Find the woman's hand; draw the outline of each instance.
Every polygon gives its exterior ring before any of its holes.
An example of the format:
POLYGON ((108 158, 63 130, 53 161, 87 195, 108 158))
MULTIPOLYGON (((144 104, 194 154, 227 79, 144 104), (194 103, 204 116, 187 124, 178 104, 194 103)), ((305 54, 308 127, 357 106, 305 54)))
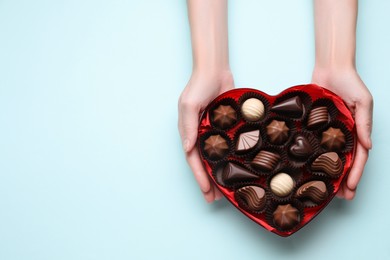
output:
POLYGON ((325 70, 315 69, 313 73, 312 82, 328 89, 340 96, 346 103, 348 107, 354 116, 356 125, 357 135, 357 147, 356 147, 354 163, 350 172, 346 180, 342 185, 337 195, 342 198, 349 200, 354 198, 357 186, 361 178, 366 163, 368 159, 369 150, 372 148, 371 134, 372 124, 373 102, 372 95, 359 76, 355 69, 352 68, 343 70, 339 69, 333 71, 329 70, 325 70))
POLYGON ((211 101, 220 94, 234 88, 234 84, 232 75, 230 71, 219 71, 213 72, 211 70, 202 72, 194 71, 187 85, 180 96, 178 105, 179 115, 178 125, 181 138, 187 161, 192 170, 193 173, 207 202, 212 202, 220 199, 222 195, 209 178, 202 164, 196 144, 200 113, 208 104, 211 101))

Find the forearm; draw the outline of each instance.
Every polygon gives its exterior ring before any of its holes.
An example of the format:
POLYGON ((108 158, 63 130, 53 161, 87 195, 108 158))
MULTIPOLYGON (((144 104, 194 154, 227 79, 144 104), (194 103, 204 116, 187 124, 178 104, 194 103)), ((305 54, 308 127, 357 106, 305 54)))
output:
POLYGON ((355 69, 356 32, 357 8, 358 7, 357 0, 314 0, 315 30, 315 45, 316 49, 315 58, 315 68, 320 70, 325 69, 334 69, 338 70, 343 69, 355 69))
POLYGON ((191 30, 191 34, 193 61, 193 70, 198 71, 213 72, 216 70, 229 70, 228 43, 227 14, 227 0, 187 0, 188 9, 188 13, 191 30))

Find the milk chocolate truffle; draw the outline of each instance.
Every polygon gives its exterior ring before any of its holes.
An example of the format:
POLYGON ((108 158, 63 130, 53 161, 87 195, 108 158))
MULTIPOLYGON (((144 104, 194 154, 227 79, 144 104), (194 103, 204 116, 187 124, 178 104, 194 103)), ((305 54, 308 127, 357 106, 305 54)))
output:
POLYGON ((267 134, 269 138, 271 143, 276 144, 280 144, 286 141, 288 137, 288 133, 289 129, 284 121, 272 120, 272 121, 266 128, 267 134))
POLYGON ((253 160, 251 164, 253 166, 262 170, 270 171, 273 170, 279 161, 281 156, 275 153, 263 150, 259 152, 253 160))
POLYGON ((251 122, 260 120, 263 116, 265 110, 264 105, 259 99, 255 98, 249 98, 242 104, 241 111, 243 116, 247 121, 251 121, 251 122))
POLYGON ((295 96, 295 97, 290 98, 278 103, 279 104, 274 105, 271 109, 273 111, 281 113, 285 113, 287 115, 294 117, 299 117, 302 115, 303 111, 303 107, 302 102, 299 96, 295 96))
POLYGON ((256 186, 246 186, 241 188, 236 191, 236 195, 239 199, 238 201, 239 203, 241 199, 245 205, 243 205, 251 211, 259 211, 263 210, 266 204, 266 198, 265 191, 263 188, 256 186))
POLYGON ((297 209, 290 204, 285 204, 287 205, 279 205, 273 213, 273 217, 274 223, 277 226, 281 229, 286 230, 291 229, 295 226, 300 222, 300 215, 298 209, 297 209))
POLYGON ((214 124, 223 129, 231 127, 236 121, 237 119, 237 114, 235 110, 229 105, 219 105, 213 112, 213 120, 214 124))
POLYGON ((294 143, 290 146, 289 150, 290 154, 297 158, 304 159, 308 157, 313 151, 313 149, 311 145, 304 135, 297 135, 294 139, 294 143))
POLYGON ((208 156, 212 159, 220 159, 224 157, 228 151, 229 147, 226 140, 222 136, 218 135, 211 135, 210 137, 205 140, 204 150, 208 156))
POLYGON ((316 127, 322 124, 324 124, 328 122, 329 118, 328 110, 327 107, 323 106, 321 106, 312 109, 309 115, 307 125, 309 127, 316 127))
POLYGON ((251 181, 259 178, 257 175, 238 165, 230 162, 224 167, 222 174, 222 181, 227 184, 233 184, 238 182, 251 181))
POLYGON ((307 199, 311 201, 316 204, 320 204, 322 202, 328 197, 328 193, 327 188, 324 182, 322 181, 310 181, 300 186, 296 192, 296 197, 299 199, 305 200, 307 199))
POLYGON ((312 164, 311 169, 314 171, 318 171, 323 172, 330 176, 331 177, 337 177, 342 173, 343 169, 343 165, 341 160, 337 153, 333 152, 326 152, 328 153, 321 154, 312 164))
POLYGON ((236 151, 241 152, 243 152, 249 150, 255 146, 258 142, 260 137, 260 130, 252 130, 254 131, 245 132, 240 134, 236 143, 236 151))
POLYGON ((328 149, 333 151, 342 149, 344 147, 345 143, 345 136, 343 132, 339 129, 337 128, 329 127, 329 129, 322 133, 321 145, 328 149))
POLYGON ((270 184, 271 191, 278 196, 283 197, 284 197, 290 194, 294 186, 294 182, 291 176, 285 173, 279 173, 272 178, 270 184))

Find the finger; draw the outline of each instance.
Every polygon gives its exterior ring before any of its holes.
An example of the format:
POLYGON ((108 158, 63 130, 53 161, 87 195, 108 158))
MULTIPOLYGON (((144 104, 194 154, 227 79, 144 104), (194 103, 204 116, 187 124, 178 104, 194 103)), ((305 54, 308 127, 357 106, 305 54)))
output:
POLYGON ((214 190, 215 200, 220 200, 223 196, 223 195, 215 185, 214 186, 214 190))
POLYGON ((207 202, 207 203, 211 203, 214 202, 215 199, 214 188, 211 186, 210 190, 207 192, 203 193, 204 197, 207 202))
POLYGON ((352 200, 355 196, 356 190, 350 190, 345 182, 344 184, 343 182, 343 195, 344 199, 348 200, 352 200))
POLYGON ((344 197, 344 185, 341 184, 339 189, 337 193, 336 194, 337 197, 341 199, 345 198, 344 197))
POLYGON ((349 190, 355 190, 360 180, 364 170, 364 168, 368 158, 368 150, 359 142, 357 142, 356 154, 352 168, 348 176, 347 182, 347 186, 349 190))
POLYGON ((181 138, 184 151, 189 152, 195 145, 197 137, 198 126, 199 114, 199 109, 195 106, 184 101, 180 101, 179 106, 179 121, 178 125, 181 138))
POLYGON ((371 134, 372 126, 372 104, 367 104, 361 103, 356 106, 355 118, 357 133, 358 138, 360 143, 368 150, 372 148, 371 134))
POLYGON ((207 174, 203 166, 199 156, 198 150, 196 148, 189 151, 191 152, 186 153, 186 158, 189 165, 194 175, 196 180, 200 187, 200 188, 204 194, 210 191, 210 182, 207 174))

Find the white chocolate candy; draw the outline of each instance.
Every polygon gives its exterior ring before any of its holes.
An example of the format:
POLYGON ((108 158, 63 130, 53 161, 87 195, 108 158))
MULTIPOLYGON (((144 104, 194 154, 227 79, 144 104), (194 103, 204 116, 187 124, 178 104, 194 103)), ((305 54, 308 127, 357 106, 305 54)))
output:
POLYGON ((270 183, 270 187, 273 193, 281 197, 288 196, 286 195, 290 194, 294 186, 294 182, 291 176, 285 173, 279 173, 273 177, 270 183))
POLYGON ((264 105, 259 99, 255 98, 248 98, 243 104, 241 108, 241 111, 244 118, 249 121, 256 121, 262 118, 264 114, 264 105))

